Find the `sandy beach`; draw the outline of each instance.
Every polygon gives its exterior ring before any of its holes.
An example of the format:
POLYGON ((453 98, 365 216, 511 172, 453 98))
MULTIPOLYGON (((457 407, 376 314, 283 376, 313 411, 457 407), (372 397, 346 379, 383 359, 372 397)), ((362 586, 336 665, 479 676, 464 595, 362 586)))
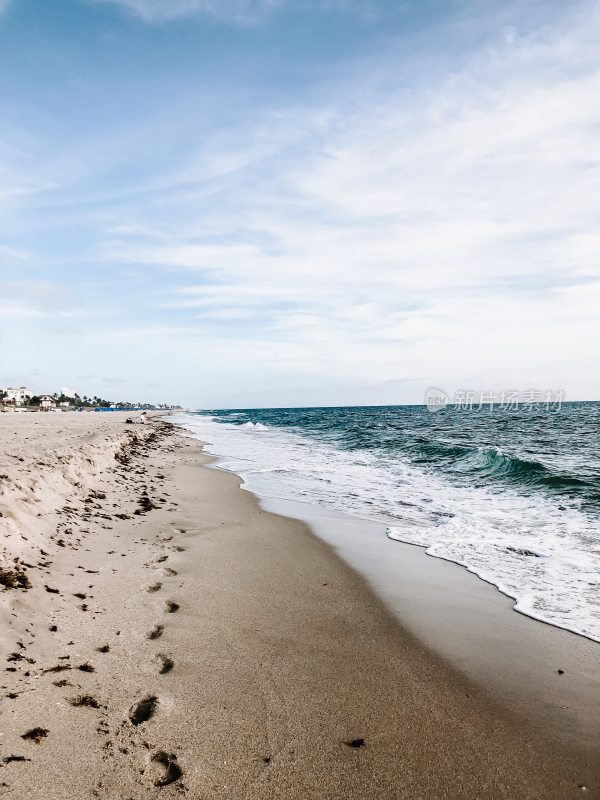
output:
POLYGON ((360 577, 302 522, 264 511, 235 475, 212 469, 198 442, 158 417, 150 425, 125 426, 125 414, 0 414, 0 529, 2 533, 0 615, 2 670, 0 716, 0 797, 59 800, 165 798, 391 798, 600 798, 600 762, 597 748, 525 724, 437 656, 393 617, 360 577))

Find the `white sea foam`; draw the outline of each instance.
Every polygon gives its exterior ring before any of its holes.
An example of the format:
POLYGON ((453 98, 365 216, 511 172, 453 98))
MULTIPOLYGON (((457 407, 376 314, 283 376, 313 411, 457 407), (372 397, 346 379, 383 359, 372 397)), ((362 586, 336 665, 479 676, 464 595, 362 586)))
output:
POLYGON ((188 416, 179 420, 208 444, 208 451, 222 457, 221 466, 242 476, 248 488, 259 495, 304 501, 387 523, 389 538, 424 546, 430 555, 458 562, 516 600, 514 608, 530 616, 600 641, 600 553, 598 524, 575 508, 566 508, 550 498, 535 494, 526 497, 509 489, 472 486, 458 487, 444 478, 400 460, 390 461, 368 451, 348 451, 292 430, 249 423, 238 425, 215 422, 207 416, 188 416))

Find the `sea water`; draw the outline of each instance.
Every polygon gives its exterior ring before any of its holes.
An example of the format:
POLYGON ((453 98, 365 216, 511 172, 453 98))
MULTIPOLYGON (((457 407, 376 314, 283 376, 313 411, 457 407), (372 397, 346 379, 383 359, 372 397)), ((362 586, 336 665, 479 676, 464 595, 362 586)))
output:
POLYGON ((221 457, 220 466, 241 475, 248 489, 259 495, 307 502, 384 523, 391 548, 395 539, 423 546, 430 555, 458 562, 514 599, 518 611, 600 642, 600 403, 565 403, 561 407, 521 406, 512 409, 487 407, 469 410, 450 406, 433 414, 424 406, 277 409, 199 411, 179 420, 208 444, 207 451, 221 457))

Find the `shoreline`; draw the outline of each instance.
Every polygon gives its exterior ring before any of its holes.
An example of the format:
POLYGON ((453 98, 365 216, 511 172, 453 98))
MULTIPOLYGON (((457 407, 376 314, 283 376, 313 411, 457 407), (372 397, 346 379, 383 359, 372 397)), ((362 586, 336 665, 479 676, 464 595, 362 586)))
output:
POLYGON ((600 739, 600 648, 595 640, 518 612, 513 608, 512 600, 495 586, 456 562, 430 556, 422 545, 393 541, 399 552, 387 553, 382 535, 385 526, 299 502, 260 497, 260 505, 265 509, 304 521, 315 535, 327 542, 341 559, 365 579, 370 591, 380 598, 389 612, 425 646, 489 695, 505 712, 557 739, 571 739, 579 745, 586 739, 591 752, 597 752, 600 739), (364 560, 365 547, 358 547, 353 539, 364 536, 366 545, 373 546, 372 535, 381 535, 369 561, 364 560))
MULTIPOLYGON (((433 418, 425 409, 389 408, 380 411, 373 409, 220 410, 192 412, 172 417, 207 442, 207 451, 221 457, 220 464, 241 474, 249 489, 261 495, 306 502, 386 526, 389 539, 425 547, 428 555, 460 564, 513 599, 515 610, 600 643, 598 607, 595 589, 600 565, 593 545, 598 533, 594 510, 593 477, 581 463, 582 479, 569 478, 568 433, 561 448, 565 475, 554 478, 541 449, 531 463, 518 457, 519 445, 507 430, 506 452, 487 442, 487 420, 473 417, 470 422, 460 417, 433 418), (473 441, 466 437, 455 453, 449 443, 466 433, 463 424, 473 425, 473 441)), ((574 414, 574 425, 586 425, 579 408, 574 414)), ((523 420, 514 419, 516 430, 523 420)))
MULTIPOLYGON (((306 521, 310 519, 315 519, 319 516, 352 520, 367 527, 382 529, 389 540, 403 547, 414 548, 422 552, 429 558, 440 560, 459 568, 490 587, 507 600, 511 602, 511 610, 534 622, 590 642, 600 646, 600 640, 590 635, 535 615, 518 607, 518 598, 493 580, 484 576, 468 565, 443 555, 428 552, 429 546, 390 536, 388 532, 389 523, 339 511, 305 501, 300 501, 258 493, 248 486, 243 475, 220 465, 219 461, 228 457, 222 454, 208 453, 215 461, 214 467, 228 473, 239 477, 242 481, 241 489, 254 494, 265 507, 280 503, 288 505, 290 509, 306 507, 314 511, 307 513, 297 513, 291 512, 283 515, 306 521)), ((205 444, 202 440, 198 439, 201 444, 205 444)))
MULTIPOLYGON (((519 798, 599 796, 600 772, 596 758, 567 742, 563 747, 518 724, 397 621, 360 576, 302 522, 264 511, 253 493, 241 490, 239 477, 207 466, 213 461, 190 435, 157 422, 164 435, 152 445, 140 442, 113 468, 86 480, 67 504, 73 547, 62 547, 52 538, 39 562, 28 569, 32 589, 3 591, 2 643, 13 642, 16 654, 3 678, 0 785, 13 797, 77 800, 88 797, 329 798, 519 798), (37 729, 46 731, 39 742, 21 737, 37 729), (70 702, 92 697, 98 707, 70 702)), ((42 519, 48 530, 61 516, 45 510, 42 519)))
MULTIPOLYGON (((597 756, 600 750, 600 646, 594 639, 521 612, 514 607, 514 598, 460 563, 428 554, 425 546, 388 538, 385 533, 387 525, 305 502, 256 494, 239 474, 219 465, 224 456, 209 454, 213 462, 209 467, 233 476, 240 481, 240 488, 255 497, 262 510, 302 521, 315 537, 329 545, 336 556, 359 575, 401 627, 412 633, 416 639, 489 696, 503 712, 561 742, 569 741, 597 756)), ((189 435, 204 445, 194 434, 189 435)))

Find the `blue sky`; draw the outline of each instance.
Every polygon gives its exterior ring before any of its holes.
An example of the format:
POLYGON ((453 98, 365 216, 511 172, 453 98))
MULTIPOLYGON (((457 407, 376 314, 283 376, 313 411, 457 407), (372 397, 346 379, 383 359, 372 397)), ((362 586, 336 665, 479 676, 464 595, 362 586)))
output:
POLYGON ((597 348, 600 341, 600 108, 596 102, 600 88, 600 5, 595 2, 495 2, 488 0, 66 0, 0 0, 0 384, 27 383, 40 392, 66 385, 112 398, 141 398, 203 407, 421 402, 425 388, 564 389, 570 399, 600 399, 597 348))

